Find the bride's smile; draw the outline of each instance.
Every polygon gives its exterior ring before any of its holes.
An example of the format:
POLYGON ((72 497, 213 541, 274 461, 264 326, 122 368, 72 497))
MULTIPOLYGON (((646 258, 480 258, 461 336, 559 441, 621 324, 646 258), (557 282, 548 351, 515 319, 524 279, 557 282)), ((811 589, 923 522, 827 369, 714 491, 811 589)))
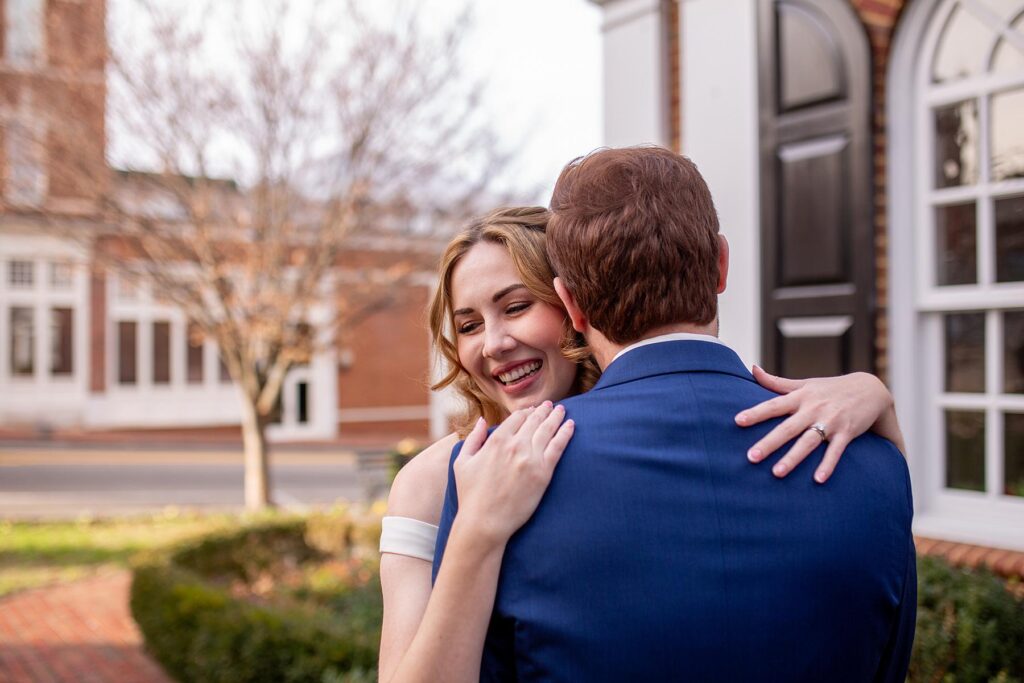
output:
POLYGON ((559 400, 568 396, 575 377, 576 365, 562 356, 560 346, 566 317, 560 309, 539 299, 523 284, 507 249, 498 244, 482 242, 473 246, 454 268, 451 281, 454 327, 456 333, 459 361, 479 386, 490 398, 509 411, 538 404, 545 400, 559 400))

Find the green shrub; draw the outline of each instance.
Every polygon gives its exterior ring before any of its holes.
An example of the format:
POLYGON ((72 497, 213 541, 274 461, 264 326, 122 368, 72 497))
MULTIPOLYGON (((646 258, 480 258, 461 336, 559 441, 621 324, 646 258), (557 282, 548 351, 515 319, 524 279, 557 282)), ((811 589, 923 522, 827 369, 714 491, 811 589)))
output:
POLYGON ((286 583, 314 573, 326 554, 306 542, 307 528, 303 521, 287 521, 242 529, 232 534, 220 534, 146 558, 135 568, 130 607, 150 650, 170 674, 179 680, 200 683, 251 683, 267 681, 326 683, 358 683, 374 679, 380 628, 380 591, 374 567, 365 567, 357 557, 335 557, 333 561, 340 569, 333 584, 322 579, 316 590, 286 583), (271 595, 252 596, 245 585, 264 580, 268 575, 286 577, 285 583, 272 585, 271 595), (305 571, 306 562, 315 569, 305 571))
POLYGON ((918 560, 918 607, 916 636, 908 679, 913 682, 958 683, 990 682, 1021 683, 1024 679, 1024 601, 1012 594, 1004 582, 989 572, 955 569, 939 559, 923 557, 918 560))

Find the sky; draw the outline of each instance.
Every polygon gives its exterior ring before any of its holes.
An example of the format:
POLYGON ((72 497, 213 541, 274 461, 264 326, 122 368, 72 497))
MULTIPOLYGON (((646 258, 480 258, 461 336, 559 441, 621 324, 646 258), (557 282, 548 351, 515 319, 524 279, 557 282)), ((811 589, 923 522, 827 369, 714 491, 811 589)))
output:
MULTIPOLYGON (((524 140, 520 160, 523 178, 529 184, 538 183, 542 191, 536 201, 546 202, 558 173, 566 162, 601 145, 602 115, 600 9, 588 0, 477 0, 474 4, 477 32, 474 48, 468 52, 480 61, 476 66, 491 75, 487 106, 495 125, 513 140, 524 140)), ((455 0, 428 0, 449 5, 460 4, 455 0)))
MULTIPOLYGON (((442 28, 469 3, 474 19, 473 31, 464 44, 465 72, 486 82, 482 111, 505 144, 518 152, 510 170, 496 190, 516 190, 515 201, 546 203, 555 180, 564 163, 601 145, 601 10, 589 0, 352 0, 368 13, 387 12, 390 5, 413 1, 425 19, 442 28)), ((108 6, 113 16, 128 27, 138 27, 138 10, 132 9, 136 0, 112 0, 108 6)), ((131 154, 113 130, 112 156, 115 164, 134 166, 131 154)), ((245 15, 258 21, 264 0, 237 0, 245 15)), ((213 28, 231 31, 231 25, 215 13, 195 15, 206 25, 224 23, 213 28)), ((180 7, 187 13, 202 6, 188 0, 160 0, 180 7)), ((293 7, 312 7, 317 0, 289 0, 293 7)), ((345 4, 332 0, 319 0, 328 6, 343 8, 345 4)), ((211 56, 216 57, 218 40, 213 41, 211 56)))

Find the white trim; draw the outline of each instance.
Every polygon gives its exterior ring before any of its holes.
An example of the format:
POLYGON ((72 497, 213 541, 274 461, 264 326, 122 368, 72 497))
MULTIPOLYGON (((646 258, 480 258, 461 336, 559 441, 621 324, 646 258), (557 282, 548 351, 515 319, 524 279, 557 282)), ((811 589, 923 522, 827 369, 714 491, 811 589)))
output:
POLYGON ((423 405, 415 405, 380 407, 350 408, 339 409, 337 418, 340 423, 378 422, 428 420, 431 416, 431 405, 425 404, 423 405))
POLYGON ((922 0, 910 4, 896 32, 887 80, 888 197, 889 329, 890 382, 903 428, 915 488, 915 532, 924 536, 1024 550, 1024 501, 1002 495, 1002 413, 1024 411, 1024 397, 997 393, 1001 382, 1002 340, 999 308, 1020 307, 1024 297, 1024 284, 993 282, 991 198, 996 192, 1024 188, 1020 183, 989 183, 987 105, 979 106, 979 177, 976 187, 933 190, 934 162, 932 110, 935 106, 981 96, 982 102, 994 90, 1024 81, 1024 74, 985 76, 938 86, 930 84, 931 60, 938 37, 953 6, 952 0, 922 0), (934 205, 965 201, 978 201, 978 285, 935 287, 934 205), (975 310, 986 312, 986 394, 943 393, 942 311, 975 310), (939 455, 945 452, 944 410, 948 409, 978 410, 986 415, 986 492, 955 491, 945 488, 945 464, 939 455))
POLYGON ((837 337, 845 333, 853 324, 853 316, 828 316, 820 317, 780 318, 777 322, 777 326, 786 338, 827 337, 837 337))

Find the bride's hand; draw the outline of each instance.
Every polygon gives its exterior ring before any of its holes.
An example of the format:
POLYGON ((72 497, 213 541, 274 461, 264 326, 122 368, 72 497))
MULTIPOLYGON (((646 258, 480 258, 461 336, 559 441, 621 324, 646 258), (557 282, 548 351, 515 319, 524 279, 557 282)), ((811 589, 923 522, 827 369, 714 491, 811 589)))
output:
POLYGON ((737 425, 747 427, 774 417, 790 415, 749 449, 748 457, 751 462, 758 463, 795 437, 799 437, 786 454, 772 468, 774 476, 784 477, 821 444, 822 437, 810 427, 817 423, 823 424, 827 433, 828 447, 813 477, 819 483, 824 483, 831 475, 849 442, 870 429, 892 441, 903 451, 902 438, 895 416, 892 396, 883 383, 873 375, 861 372, 835 377, 795 380, 777 377, 754 365, 753 376, 762 386, 782 395, 759 404, 736 415, 737 425))
POLYGON ((551 479, 554 469, 573 433, 573 420, 563 422, 565 409, 545 401, 540 407, 513 412, 488 438, 486 423, 481 418, 466 439, 453 467, 455 475, 460 504, 460 517, 471 524, 489 540, 503 543, 528 520, 538 505, 551 479))

